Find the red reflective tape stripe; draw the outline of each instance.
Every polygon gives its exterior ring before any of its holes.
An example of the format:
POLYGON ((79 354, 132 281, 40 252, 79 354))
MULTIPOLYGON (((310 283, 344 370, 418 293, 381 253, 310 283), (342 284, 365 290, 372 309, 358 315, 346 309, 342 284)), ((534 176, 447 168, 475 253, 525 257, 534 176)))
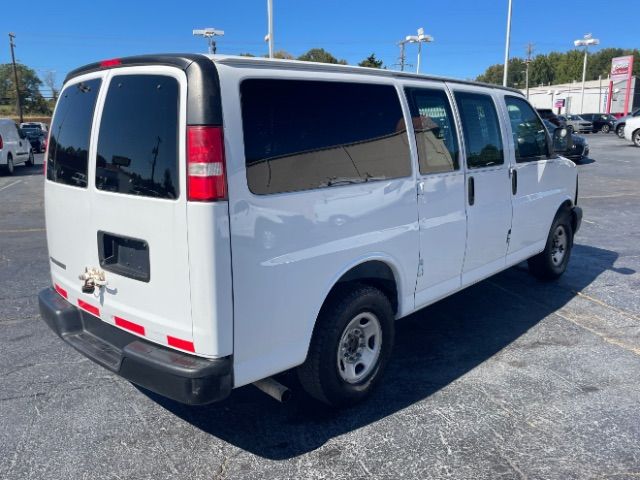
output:
POLYGON ((63 289, 63 288, 56 284, 54 284, 54 287, 57 293, 61 296, 66 299, 68 299, 68 295, 66 290, 63 289))
POLYGON ((193 342, 188 341, 170 336, 167 336, 168 345, 177 348, 181 349, 186 351, 195 352, 194 346, 193 342))
POLYGON ((116 325, 125 329, 129 330, 133 332, 141 335, 145 335, 145 328, 142 326, 124 319, 120 317, 114 316, 115 322, 116 325))
POLYGON ((90 313, 98 317, 100 316, 99 308, 92 305, 79 299, 78 302, 78 306, 89 313, 90 313))

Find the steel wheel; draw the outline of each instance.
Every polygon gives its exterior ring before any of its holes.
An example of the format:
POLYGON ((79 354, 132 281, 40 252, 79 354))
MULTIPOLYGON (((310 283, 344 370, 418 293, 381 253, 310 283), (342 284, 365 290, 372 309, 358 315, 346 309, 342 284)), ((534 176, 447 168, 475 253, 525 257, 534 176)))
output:
POLYGON ((567 233, 563 225, 558 225, 553 235, 553 242, 551 252, 551 259, 554 265, 558 266, 562 263, 567 250, 568 244, 568 240, 567 233))
POLYGON ((337 366, 340 377, 348 383, 357 383, 369 375, 376 365, 380 354, 382 343, 382 330, 378 317, 370 312, 363 312, 354 317, 347 325, 341 337, 337 355, 337 366))

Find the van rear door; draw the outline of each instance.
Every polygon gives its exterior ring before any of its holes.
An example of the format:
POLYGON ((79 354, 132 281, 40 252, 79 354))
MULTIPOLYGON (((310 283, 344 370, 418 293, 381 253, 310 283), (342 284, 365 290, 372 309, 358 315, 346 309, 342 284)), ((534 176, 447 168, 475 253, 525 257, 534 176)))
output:
POLYGON ((64 90, 53 121, 47 168, 46 205, 48 236, 54 282, 72 303, 107 322, 158 343, 191 352, 195 351, 190 304, 186 185, 185 175, 186 77, 178 68, 153 66, 119 68, 74 79, 64 90), (82 292, 82 281, 78 278, 88 267, 104 271, 107 285, 90 292, 82 292))

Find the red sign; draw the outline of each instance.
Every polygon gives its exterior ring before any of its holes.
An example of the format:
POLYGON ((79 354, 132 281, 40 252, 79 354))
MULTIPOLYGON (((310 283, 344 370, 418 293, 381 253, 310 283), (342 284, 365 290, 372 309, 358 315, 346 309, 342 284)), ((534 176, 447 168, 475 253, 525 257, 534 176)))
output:
POLYGON ((612 59, 611 74, 611 79, 615 81, 620 80, 624 80, 628 78, 631 74, 633 66, 633 56, 626 56, 622 57, 617 57, 612 59))
POLYGON ((565 105, 565 99, 556 99, 555 102, 554 107, 557 108, 563 108, 565 105))

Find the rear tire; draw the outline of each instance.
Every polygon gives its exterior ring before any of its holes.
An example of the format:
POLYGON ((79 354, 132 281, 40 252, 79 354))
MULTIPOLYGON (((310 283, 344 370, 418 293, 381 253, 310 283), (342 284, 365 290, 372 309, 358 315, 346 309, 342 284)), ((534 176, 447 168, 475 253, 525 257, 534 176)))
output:
POLYGON ((571 214, 568 210, 564 209, 556 215, 552 224, 544 251, 537 255, 528 259, 529 272, 539 279, 545 281, 555 280, 561 276, 565 271, 567 267, 573 245, 573 231, 571 219, 571 214))
POLYGON ((322 308, 317 320, 306 361, 297 370, 299 379, 304 389, 310 396, 331 406, 340 407, 352 405, 364 399, 378 384, 390 357, 394 339, 394 316, 389 299, 379 290, 367 285, 357 284, 330 297, 322 308))
POLYGON ((30 150, 29 153, 28 159, 25 163, 25 165, 30 167, 34 165, 34 157, 33 150, 30 150))
POLYGON ((611 129, 610 125, 606 124, 604 124, 601 128, 600 132, 607 134, 609 133, 611 129))

